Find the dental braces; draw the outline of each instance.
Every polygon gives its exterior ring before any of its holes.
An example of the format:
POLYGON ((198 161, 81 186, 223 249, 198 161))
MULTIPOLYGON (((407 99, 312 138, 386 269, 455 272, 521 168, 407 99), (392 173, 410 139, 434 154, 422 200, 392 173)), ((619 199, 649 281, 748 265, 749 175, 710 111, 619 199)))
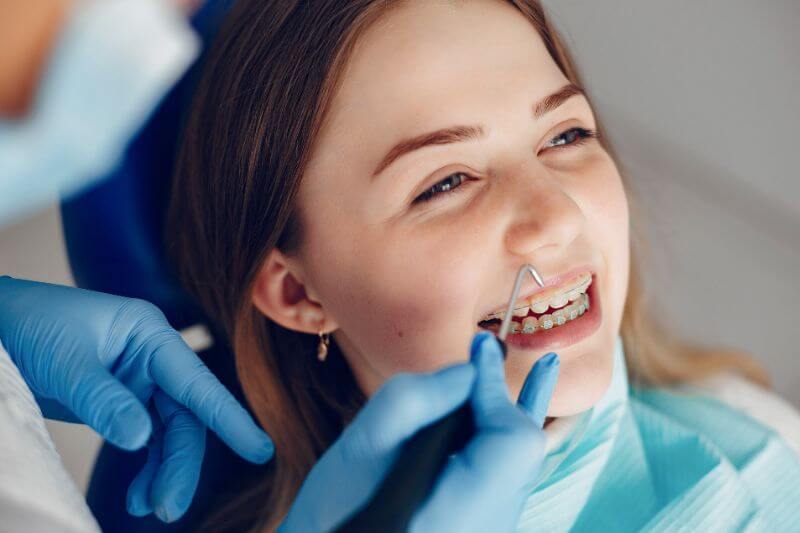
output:
POLYGON ((523 276, 528 272, 532 275, 541 288, 545 286, 542 278, 536 269, 531 264, 523 264, 520 268, 516 277, 515 283, 509 301, 505 317, 504 317, 499 331, 497 337, 500 341, 504 343, 509 331, 512 321, 513 307, 516 302, 521 287, 523 276))

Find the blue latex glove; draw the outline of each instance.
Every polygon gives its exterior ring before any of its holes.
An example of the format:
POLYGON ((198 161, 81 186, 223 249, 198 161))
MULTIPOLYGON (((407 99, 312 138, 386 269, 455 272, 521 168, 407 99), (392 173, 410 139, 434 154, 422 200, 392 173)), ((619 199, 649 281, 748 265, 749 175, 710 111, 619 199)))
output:
POLYGON ((128 512, 141 517, 154 511, 162 521, 175 521, 187 510, 196 489, 205 447, 205 427, 209 427, 239 455, 258 464, 272 458, 274 447, 267 434, 257 427, 251 417, 183 341, 159 310, 148 302, 62 286, 0 277, 0 339, 48 418, 85 422, 111 443, 130 451, 149 445, 148 461, 129 487, 127 502, 128 512))
POLYGON ((456 409, 469 398, 476 418, 476 433, 471 441, 447 464, 426 503, 416 511, 411 523, 411 531, 461 532, 472 531, 514 531, 522 508, 544 459, 545 438, 542 428, 559 369, 558 355, 550 353, 538 360, 527 377, 516 406, 510 401, 499 342, 489 332, 480 332, 473 338, 470 363, 452 365, 434 373, 420 374, 403 373, 393 377, 373 396, 339 438, 323 455, 308 475, 280 531, 327 531, 336 527, 368 500, 392 465, 404 441, 424 427, 456 409))

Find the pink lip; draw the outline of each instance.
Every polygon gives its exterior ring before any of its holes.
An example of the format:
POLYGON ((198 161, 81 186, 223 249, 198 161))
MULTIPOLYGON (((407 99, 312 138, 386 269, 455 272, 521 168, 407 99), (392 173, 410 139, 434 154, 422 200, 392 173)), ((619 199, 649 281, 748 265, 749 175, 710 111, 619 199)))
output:
MULTIPOLYGON (((597 291, 597 277, 593 275, 593 280, 587 291, 591 308, 578 318, 566 324, 547 330, 537 330, 534 334, 509 333, 505 341, 509 349, 527 350, 556 351, 572 345, 590 336, 598 330, 602 322, 602 310, 600 298, 597 291)), ((494 324, 487 329, 497 334, 499 330, 499 324, 494 324)))
MULTIPOLYGON (((584 265, 551 277, 542 276, 545 283, 544 287, 539 287, 535 280, 533 280, 531 276, 527 276, 523 286, 534 284, 534 289, 526 293, 522 289, 516 301, 528 301, 534 296, 544 291, 562 284, 578 275, 588 271, 593 277, 593 284, 597 274, 591 265, 584 265)), ((493 311, 480 316, 484 317, 498 312, 507 310, 507 301, 493 311)))

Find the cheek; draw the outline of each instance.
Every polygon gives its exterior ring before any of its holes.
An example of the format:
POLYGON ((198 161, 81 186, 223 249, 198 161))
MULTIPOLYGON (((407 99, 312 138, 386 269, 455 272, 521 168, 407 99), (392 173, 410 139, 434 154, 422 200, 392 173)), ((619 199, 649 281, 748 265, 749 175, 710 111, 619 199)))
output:
POLYGON ((465 232, 440 238, 443 231, 432 231, 424 238, 402 238, 375 243, 373 250, 380 251, 374 263, 382 265, 366 277, 366 288, 375 306, 358 306, 358 314, 364 316, 373 325, 366 331, 362 331, 365 349, 386 376, 399 371, 422 371, 431 370, 448 363, 466 359, 471 330, 474 289, 479 283, 477 269, 471 269, 467 266, 475 263, 470 256, 477 248, 465 232))
POLYGON ((628 202, 623 182, 615 163, 607 153, 603 152, 596 157, 582 174, 580 192, 580 204, 586 218, 587 230, 587 240, 590 246, 598 250, 604 257, 606 270, 602 297, 605 304, 604 308, 610 313, 606 317, 616 319, 617 324, 625 301, 628 279, 630 238, 629 231, 630 224, 628 202))
POLYGON ((367 364, 380 375, 388 377, 400 371, 428 371, 449 363, 466 360, 471 337, 475 287, 479 286, 479 269, 471 268, 477 259, 470 256, 482 251, 475 241, 481 238, 473 232, 438 226, 410 233, 394 228, 371 232, 368 226, 353 223, 349 228, 348 239, 329 234, 325 228, 319 228, 318 237, 308 240, 310 258, 326 258, 323 265, 321 261, 314 262, 313 277, 326 308, 367 364))
MULTIPOLYGON (((585 200, 584 208, 592 224, 590 227, 597 227, 606 235, 610 234, 619 241, 627 241, 628 221, 628 208, 627 199, 623 183, 617 167, 609 155, 603 152, 594 159, 583 174, 586 184, 581 195, 585 200)), ((602 242, 609 241, 608 236, 602 242)))
POLYGON ((618 331, 627 294, 630 254, 630 226, 628 202, 623 182, 616 166, 609 157, 601 166, 597 174, 601 179, 597 182, 603 185, 593 192, 593 200, 591 204, 592 230, 594 234, 590 236, 605 253, 607 263, 606 284, 604 297, 607 304, 609 324, 616 337, 618 331))

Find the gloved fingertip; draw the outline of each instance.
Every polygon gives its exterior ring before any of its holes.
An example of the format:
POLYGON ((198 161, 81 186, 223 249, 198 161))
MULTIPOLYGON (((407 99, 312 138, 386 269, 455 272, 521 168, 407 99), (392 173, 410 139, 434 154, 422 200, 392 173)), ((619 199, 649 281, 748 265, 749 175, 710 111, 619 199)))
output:
POLYGON ((256 464, 263 464, 271 460, 275 452, 274 444, 267 434, 261 430, 257 430, 261 433, 260 437, 261 441, 259 445, 246 459, 256 464))
POLYGON ((271 460, 274 455, 275 449, 274 444, 268 434, 255 424, 248 416, 245 423, 241 423, 233 427, 234 431, 230 434, 226 435, 225 441, 239 456, 248 461, 255 464, 263 464, 271 460))
POLYGON ((174 499, 170 499, 156 505, 155 512, 156 516, 163 522, 169 523, 180 519, 186 512, 191 501, 184 502, 180 502, 174 499))
POLYGON ((475 361, 479 355, 488 352, 496 352, 502 359, 502 350, 497 339, 491 332, 485 331, 481 331, 474 336, 470 349, 470 357, 471 361, 475 361))
POLYGON ((173 522, 183 516, 191 504, 197 485, 197 480, 186 476, 187 472, 175 470, 176 465, 162 465, 150 491, 150 498, 155 508, 155 515, 163 522, 173 522))
POLYGON ((145 516, 153 512, 152 506, 146 500, 141 491, 136 488, 133 484, 128 491, 126 499, 126 507, 129 514, 139 517, 145 516))
POLYGON ((191 494, 187 497, 179 493, 175 493, 168 496, 162 501, 156 504, 155 509, 156 516, 162 521, 166 523, 171 523, 181 518, 187 510, 191 502, 191 494))
POLYGON ((153 511, 144 507, 139 506, 136 502, 128 502, 127 506, 127 510, 130 515, 137 517, 142 517, 146 516, 153 511))
POLYGON ((493 336, 490 332, 483 330, 475 334, 472 340, 470 350, 470 354, 473 354, 480 345, 488 336, 493 336))
POLYGON ((498 343, 494 341, 494 345, 491 344, 493 341, 485 341, 485 344, 481 346, 473 356, 472 361, 474 363, 479 374, 488 370, 493 375, 504 366, 504 359, 502 351, 498 343))
POLYGON ((518 403, 523 410, 529 414, 537 427, 541 429, 544 423, 559 373, 560 361, 556 353, 551 352, 537 360, 526 379, 519 397, 518 403))
POLYGON ((155 514, 161 521, 169 524, 172 520, 165 506, 160 505, 155 507, 155 514))
POLYGON ((555 352, 551 352, 543 356, 540 360, 544 366, 545 365, 549 367, 556 366, 560 365, 560 358, 555 352))
POLYGON ((116 414, 114 418, 111 426, 105 436, 111 443, 125 450, 132 451, 140 449, 147 444, 152 432, 152 422, 149 415, 141 405, 135 404, 116 414))

